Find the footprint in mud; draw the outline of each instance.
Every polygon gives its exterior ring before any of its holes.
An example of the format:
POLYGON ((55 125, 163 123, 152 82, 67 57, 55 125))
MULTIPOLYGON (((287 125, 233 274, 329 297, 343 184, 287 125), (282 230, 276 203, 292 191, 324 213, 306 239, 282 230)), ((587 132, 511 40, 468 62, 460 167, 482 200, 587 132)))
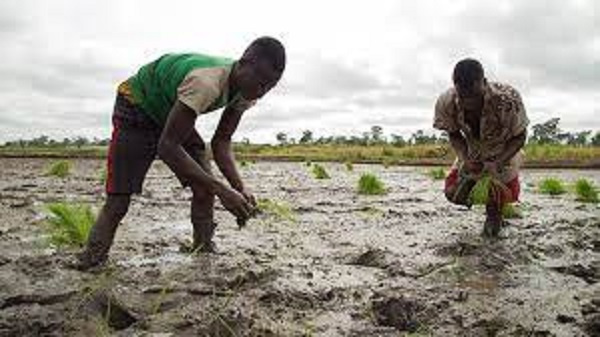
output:
POLYGON ((426 307, 420 303, 413 299, 405 298, 403 295, 398 297, 383 297, 379 298, 375 297, 372 301, 372 311, 378 325, 393 327, 400 331, 416 332, 420 326, 426 319, 425 315, 424 315, 426 307))
POLYGON ((586 266, 587 265, 579 264, 580 263, 564 266, 552 267, 551 269, 563 274, 571 275, 582 279, 589 284, 594 284, 600 281, 600 261, 595 261, 586 266))
POLYGON ((105 319, 108 326, 116 330, 122 330, 127 328, 139 320, 138 319, 135 314, 116 298, 114 295, 104 291, 98 291, 90 296, 90 297, 86 302, 82 311, 90 316, 99 316, 105 319))
POLYGON ((387 268, 388 264, 386 257, 387 253, 385 250, 374 248, 368 248, 366 251, 351 259, 348 264, 352 265, 356 265, 369 267, 382 268, 387 268))
POLYGON ((581 311, 584 321, 581 325, 582 329, 591 337, 600 337, 600 296, 591 299, 586 303, 582 305, 581 311))

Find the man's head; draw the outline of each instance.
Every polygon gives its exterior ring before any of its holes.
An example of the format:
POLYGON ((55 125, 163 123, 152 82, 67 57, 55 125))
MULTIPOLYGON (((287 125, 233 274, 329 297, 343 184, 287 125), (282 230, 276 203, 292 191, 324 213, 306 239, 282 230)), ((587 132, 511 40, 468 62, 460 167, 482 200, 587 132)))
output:
POLYGON ((481 109, 483 102, 483 97, 486 81, 483 68, 480 62, 474 59, 467 58, 458 62, 455 67, 453 73, 453 79, 454 85, 459 97, 462 106, 468 110, 477 110, 481 109))
POLYGON ((232 79, 236 88, 237 88, 245 99, 252 100, 260 98, 272 88, 273 88, 281 77, 285 68, 286 60, 285 50, 282 44, 278 40, 271 37, 262 37, 253 41, 245 51, 235 67, 232 79))

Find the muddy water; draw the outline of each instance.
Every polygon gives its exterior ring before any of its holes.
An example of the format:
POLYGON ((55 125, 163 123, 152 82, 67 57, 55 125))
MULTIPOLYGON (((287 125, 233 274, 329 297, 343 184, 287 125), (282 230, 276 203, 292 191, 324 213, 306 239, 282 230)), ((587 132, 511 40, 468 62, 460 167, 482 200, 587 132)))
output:
POLYGON ((0 336, 40 335, 63 336, 117 335, 204 336, 396 336, 406 334, 425 336, 600 336, 600 211, 599 206, 580 204, 571 194, 554 198, 534 192, 537 180, 552 175, 570 182, 583 175, 600 185, 600 171, 527 171, 523 172, 522 219, 511 220, 500 240, 486 241, 479 237, 484 217, 482 209, 469 210, 448 204, 441 193, 443 183, 425 176, 426 168, 355 165, 353 172, 347 172, 342 164, 324 164, 333 179, 316 181, 303 163, 258 163, 240 170, 257 196, 285 203, 291 206, 294 220, 268 213, 250 221, 247 227, 239 231, 234 219, 219 207, 216 214, 219 225, 216 237, 219 255, 190 255, 180 250, 192 233, 188 219, 190 192, 181 188, 164 164, 157 162, 151 169, 142 195, 136 197, 120 228, 108 267, 95 273, 80 273, 65 266, 73 251, 57 251, 45 241, 43 203, 67 200, 101 205, 103 196, 98 177, 103 161, 77 160, 72 177, 63 180, 42 175, 49 160, 2 159, 0 187, 0 336), (362 172, 375 172, 390 189, 386 196, 358 196, 354 190, 362 172))

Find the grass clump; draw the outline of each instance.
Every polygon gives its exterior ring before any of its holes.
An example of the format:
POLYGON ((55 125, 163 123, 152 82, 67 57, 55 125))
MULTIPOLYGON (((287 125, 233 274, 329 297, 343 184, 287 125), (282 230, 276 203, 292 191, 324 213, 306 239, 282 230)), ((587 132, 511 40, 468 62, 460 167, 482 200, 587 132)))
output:
POLYGON ((598 203, 599 201, 598 193, 598 189, 594 186, 592 182, 584 178, 581 178, 576 181, 574 188, 575 188, 576 200, 583 202, 592 203, 598 203))
POLYGON ((433 168, 428 171, 427 174, 429 176, 434 180, 441 180, 445 178, 446 176, 446 172, 444 168, 440 167, 436 168, 433 168))
POLYGON ((48 170, 48 175, 63 178, 67 177, 70 173, 71 167, 71 162, 67 160, 60 160, 52 163, 48 170))
POLYGON ((270 216, 272 216, 278 220, 289 221, 294 223, 296 219, 293 211, 289 205, 283 202, 276 201, 266 198, 262 199, 258 199, 257 203, 258 205, 258 211, 263 214, 270 216))
POLYGON ((245 168, 249 166, 249 163, 247 161, 243 160, 240 163, 240 167, 245 168))
POLYGON ((369 173, 364 173, 360 178, 358 184, 358 193, 364 195, 381 195, 386 193, 385 187, 382 181, 378 177, 374 175, 369 173))
POLYGON ((46 206, 47 210, 49 211, 50 215, 47 221, 49 225, 50 237, 50 242, 56 246, 83 246, 87 241, 90 230, 95 221, 95 216, 90 206, 82 204, 53 203, 46 206))
POLYGON ((346 161, 345 163, 345 167, 347 171, 353 171, 353 163, 350 161, 346 161))
POLYGON ((312 172, 315 178, 318 179, 330 179, 330 177, 324 167, 318 164, 314 164, 312 167, 312 172))
POLYGON ((544 178, 539 184, 539 189, 540 193, 544 194, 553 195, 560 195, 566 193, 567 191, 562 181, 556 178, 544 178))

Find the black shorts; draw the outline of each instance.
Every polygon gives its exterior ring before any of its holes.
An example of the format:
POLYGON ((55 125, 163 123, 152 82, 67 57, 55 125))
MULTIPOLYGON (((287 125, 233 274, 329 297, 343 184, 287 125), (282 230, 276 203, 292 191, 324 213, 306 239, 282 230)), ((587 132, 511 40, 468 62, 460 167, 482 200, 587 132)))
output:
MULTIPOLYGON (((144 179, 153 161, 157 156, 157 148, 162 130, 140 107, 131 103, 124 95, 118 94, 116 100, 112 121, 114 126, 108 152, 106 190, 107 194, 132 194, 141 192, 144 179)), ((211 173, 211 168, 207 155, 205 143, 195 130, 183 145, 185 150, 206 172, 211 173)), ((177 176, 183 186, 189 186, 188 182, 177 176)))

